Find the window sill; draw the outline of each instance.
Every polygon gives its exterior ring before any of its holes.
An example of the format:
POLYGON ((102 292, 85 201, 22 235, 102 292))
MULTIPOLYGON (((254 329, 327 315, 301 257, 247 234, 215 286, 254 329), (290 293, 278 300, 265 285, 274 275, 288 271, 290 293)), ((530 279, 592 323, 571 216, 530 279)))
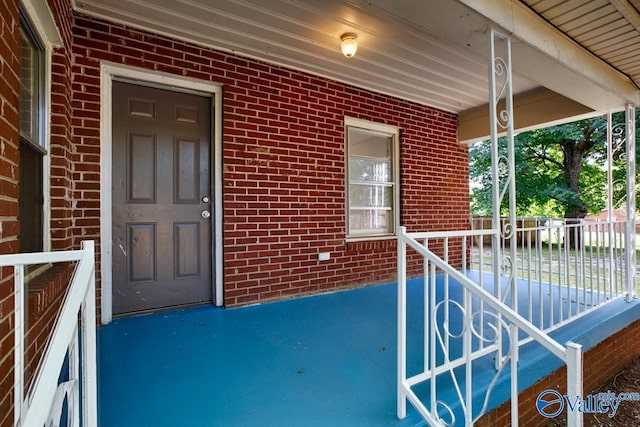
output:
POLYGON ((387 235, 373 236, 363 236, 359 237, 359 236, 346 237, 345 239, 346 243, 354 243, 374 241, 387 240, 393 240, 397 239, 397 234, 385 234, 387 235))

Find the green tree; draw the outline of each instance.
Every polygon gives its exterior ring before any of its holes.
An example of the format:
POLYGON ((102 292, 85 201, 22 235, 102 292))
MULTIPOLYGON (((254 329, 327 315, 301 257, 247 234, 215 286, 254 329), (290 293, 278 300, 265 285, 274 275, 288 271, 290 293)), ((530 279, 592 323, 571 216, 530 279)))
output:
MULTIPOLYGON (((528 187, 530 191, 535 191, 540 196, 555 200, 562 208, 564 218, 584 218, 588 212, 587 200, 582 195, 581 189, 586 188, 585 181, 600 181, 605 176, 597 166, 605 153, 606 147, 606 122, 601 118, 595 118, 523 133, 517 137, 520 155, 518 160, 528 167, 518 169, 520 182, 533 180, 537 188, 528 187)), ((596 199, 598 210, 602 208, 601 203, 596 199)), ((515 185, 519 192, 518 181, 515 185)))
MULTIPOLYGON (((514 139, 517 199, 516 200, 516 215, 521 216, 546 216, 570 218, 583 218, 589 213, 596 213, 605 208, 607 203, 606 184, 606 117, 597 117, 556 126, 521 133, 514 139)), ((471 208, 472 213, 479 215, 492 215, 491 179, 491 145, 489 140, 470 146, 471 208)), ((624 156, 624 146, 615 153, 613 161, 614 177, 615 182, 623 183, 625 175, 624 156)), ((618 199, 623 198, 626 193, 625 185, 619 185, 614 188, 618 199)), ((614 115, 614 123, 622 123, 625 116, 621 113, 614 115)), ((506 144, 503 140, 500 146, 500 155, 506 155, 506 144)), ((503 200, 502 215, 506 214, 508 200, 503 200)))

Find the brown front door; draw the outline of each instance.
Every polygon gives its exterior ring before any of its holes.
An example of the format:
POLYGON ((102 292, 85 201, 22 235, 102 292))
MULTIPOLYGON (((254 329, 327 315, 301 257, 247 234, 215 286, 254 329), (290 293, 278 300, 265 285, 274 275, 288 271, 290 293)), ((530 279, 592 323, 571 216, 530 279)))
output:
POLYGON ((112 139, 113 161, 112 177, 113 297, 113 313, 117 314, 211 301, 212 297, 211 203, 211 99, 203 96, 121 82, 114 82, 112 101, 112 139))

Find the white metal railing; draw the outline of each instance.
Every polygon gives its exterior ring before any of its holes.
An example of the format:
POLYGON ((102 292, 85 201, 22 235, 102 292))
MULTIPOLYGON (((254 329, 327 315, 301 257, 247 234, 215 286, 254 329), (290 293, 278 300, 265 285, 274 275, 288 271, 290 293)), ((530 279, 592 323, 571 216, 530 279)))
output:
MULTIPOLYGON (((455 423, 454 407, 458 406, 463 415, 465 426, 470 426, 485 413, 492 389, 505 368, 510 365, 512 425, 518 424, 518 360, 521 337, 538 342, 567 365, 567 394, 574 396, 582 395, 582 369, 581 346, 572 342, 563 346, 484 288, 481 274, 479 281, 473 281, 462 271, 452 266, 450 261, 466 265, 471 241, 486 236, 498 236, 499 230, 460 231, 425 233, 407 233, 405 227, 400 227, 398 233, 398 393, 397 410, 399 419, 406 416, 407 399, 431 426, 451 425, 455 423), (423 369, 416 374, 407 375, 407 246, 424 258, 424 287, 423 316, 424 342, 421 356, 423 369), (478 361, 495 354, 497 368, 492 379, 481 387, 475 380, 479 375, 474 369, 478 361), (455 391, 455 402, 439 400, 439 381, 450 381, 455 391), (430 384, 426 405, 413 388, 423 383, 430 384), (486 391, 479 409, 472 406, 479 386, 486 391), (442 278, 442 286, 438 291, 437 274, 442 278), (449 247, 456 248, 457 252, 449 253, 449 247), (457 322, 460 330, 452 330, 457 322)), ((581 414, 576 410, 567 413, 569 426, 582 425, 581 414)))
MULTIPOLYGON (((517 218, 514 235, 517 242, 515 254, 510 260, 519 298, 517 307, 512 307, 528 320, 545 331, 553 330, 613 299, 624 296, 630 300, 636 293, 636 284, 628 272, 636 265, 628 266, 627 251, 635 261, 635 247, 627 250, 628 222, 616 220, 576 220, 571 222, 561 219, 537 218, 517 218), (538 301, 538 306, 534 308, 533 301, 538 301)), ((486 274, 494 275, 492 242, 475 234, 471 246, 469 268, 478 274, 479 280, 483 280, 486 274)), ((474 218, 471 222, 472 230, 479 232, 491 228, 491 220, 486 218, 474 218)), ((508 295, 511 289, 494 289, 494 294, 510 306, 508 295)), ((510 243, 509 239, 500 237, 500 253, 507 254, 510 243)), ((502 218, 501 223, 501 235, 505 234, 507 219, 502 218)))
POLYGON ((95 272, 94 241, 82 241, 82 250, 4 255, 0 256, 0 267, 14 266, 15 301, 15 335, 14 426, 25 427, 59 426, 62 413, 66 412, 67 426, 97 426, 97 398, 95 272), (77 261, 73 275, 43 357, 40 363, 30 390, 25 394, 24 370, 25 300, 24 272, 26 265, 77 261), (59 385, 59 378, 66 359, 69 362, 68 379, 59 385))

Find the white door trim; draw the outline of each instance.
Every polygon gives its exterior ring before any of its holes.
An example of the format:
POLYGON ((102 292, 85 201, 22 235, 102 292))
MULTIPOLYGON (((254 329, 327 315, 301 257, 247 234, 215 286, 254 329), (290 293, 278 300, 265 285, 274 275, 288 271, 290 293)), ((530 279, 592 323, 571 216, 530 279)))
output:
POLYGON ((100 137, 101 141, 100 158, 101 175, 100 190, 100 199, 101 277, 101 324, 108 324, 112 319, 112 188, 112 83, 114 79, 124 79, 143 84, 150 84, 190 91, 195 91, 211 96, 213 100, 212 108, 213 142, 211 151, 213 156, 213 208, 214 212, 212 249, 213 255, 212 265, 214 271, 212 288, 215 296, 215 305, 221 306, 223 302, 223 290, 222 189, 222 86, 214 83, 197 80, 105 62, 101 66, 101 122, 100 137))

